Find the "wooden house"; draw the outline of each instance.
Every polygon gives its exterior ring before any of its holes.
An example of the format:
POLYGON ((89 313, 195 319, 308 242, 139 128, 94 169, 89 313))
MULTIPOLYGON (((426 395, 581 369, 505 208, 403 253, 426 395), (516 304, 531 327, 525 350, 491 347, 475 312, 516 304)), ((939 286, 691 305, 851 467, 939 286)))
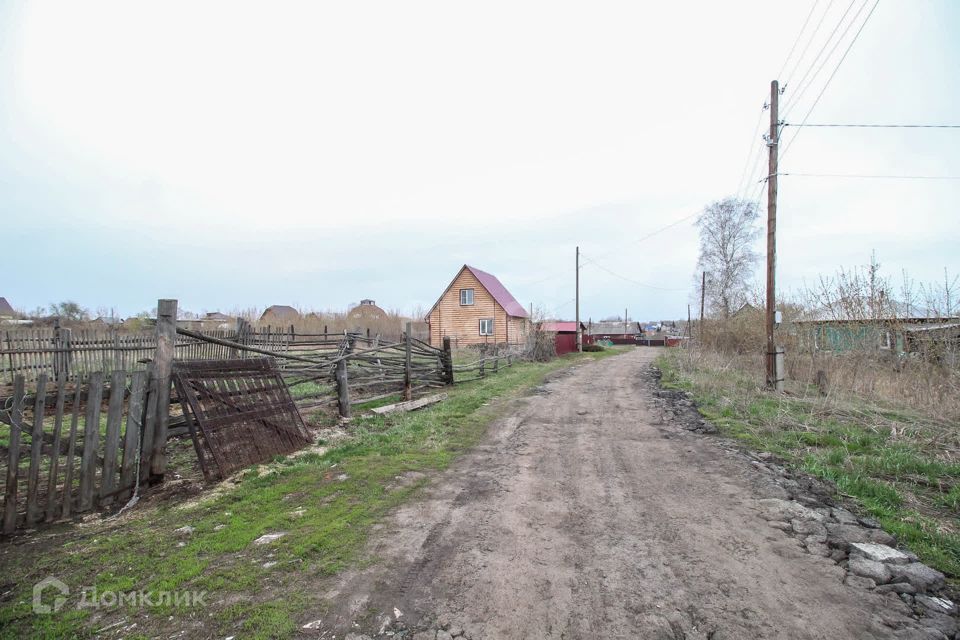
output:
POLYGON ((259 321, 260 325, 267 325, 280 326, 289 325, 299 320, 301 316, 299 312, 293 307, 286 305, 272 305, 265 310, 261 316, 259 321))
POLYGON ((500 344, 520 344, 526 340, 528 315, 524 309, 495 276, 465 264, 460 270, 428 313, 425 319, 429 327, 430 345, 441 346, 444 337, 450 337, 455 345, 500 344))
POLYGON ((17 314, 13 308, 4 297, 0 297, 0 318, 7 319, 12 319, 17 317, 17 314))

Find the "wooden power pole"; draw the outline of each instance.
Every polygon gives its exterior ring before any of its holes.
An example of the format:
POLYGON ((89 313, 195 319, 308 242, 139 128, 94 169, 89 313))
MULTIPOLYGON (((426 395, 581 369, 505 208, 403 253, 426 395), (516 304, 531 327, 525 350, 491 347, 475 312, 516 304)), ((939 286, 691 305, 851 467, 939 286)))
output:
POLYGON ((705 300, 705 282, 706 274, 705 270, 702 274, 701 294, 700 311, 700 324, 699 328, 700 340, 702 344, 704 336, 704 322, 705 300))
POLYGON ((774 333, 776 300, 775 295, 777 192, 778 184, 778 153, 779 133, 778 110, 779 87, 777 79, 771 82, 770 127, 768 146, 769 153, 767 219, 767 242, 766 313, 765 319, 766 329, 766 382, 768 387, 776 389, 782 385, 777 365, 777 352, 774 333))
POLYGON ((576 247, 575 276, 575 286, 576 290, 575 297, 575 306, 576 338, 576 347, 578 352, 582 352, 582 335, 580 323, 580 303, 579 280, 579 246, 576 247))

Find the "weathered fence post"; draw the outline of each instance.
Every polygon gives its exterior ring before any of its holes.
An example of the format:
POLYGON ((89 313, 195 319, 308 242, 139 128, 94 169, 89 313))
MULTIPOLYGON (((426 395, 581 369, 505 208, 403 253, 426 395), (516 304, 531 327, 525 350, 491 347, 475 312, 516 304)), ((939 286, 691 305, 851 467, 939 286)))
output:
POLYGON ((154 360, 154 373, 157 383, 156 389, 157 395, 155 429, 153 435, 151 474, 161 481, 166 469, 167 462, 165 451, 168 430, 172 363, 175 355, 177 308, 177 299, 160 299, 158 303, 158 309, 156 331, 156 352, 154 360))
POLYGON ((335 376, 338 395, 338 407, 339 415, 345 419, 350 419, 351 415, 351 404, 349 392, 349 384, 347 370, 347 359, 343 358, 337 362, 335 370, 335 376))
POLYGON ((483 378, 486 374, 485 369, 485 361, 486 355, 481 353, 479 364, 479 377, 483 378))
POLYGON ((450 385, 454 384, 454 376, 452 356, 451 341, 448 335, 443 338, 444 366, 444 376, 446 384, 450 385))
POLYGON ((54 319, 53 338, 53 346, 54 350, 53 359, 53 376, 55 379, 60 377, 63 372, 63 356, 65 355, 62 350, 61 329, 59 317, 54 319))
POLYGON ((19 462, 20 444, 20 438, 23 416, 23 404, 25 393, 24 375, 14 375, 14 382, 12 406, 10 414, 10 435, 8 445, 8 462, 6 471, 3 525, 3 533, 10 534, 16 529, 17 517, 17 497, 18 483, 17 479, 19 462))
POLYGON ((404 383, 404 400, 408 401, 412 399, 412 337, 411 335, 412 323, 407 321, 405 329, 405 360, 404 383))

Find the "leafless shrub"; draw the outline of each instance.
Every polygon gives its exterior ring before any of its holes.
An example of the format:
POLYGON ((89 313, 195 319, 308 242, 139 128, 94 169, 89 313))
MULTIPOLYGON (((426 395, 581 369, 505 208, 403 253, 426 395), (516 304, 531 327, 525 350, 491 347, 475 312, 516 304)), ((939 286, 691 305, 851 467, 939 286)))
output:
POLYGON ((524 358, 539 362, 545 362, 557 358, 555 339, 555 333, 543 330, 543 324, 547 314, 541 309, 537 309, 535 313, 530 319, 524 352, 524 358))
MULTIPOLYGON (((918 286, 905 274, 899 287, 882 274, 875 257, 867 267, 842 270, 801 291, 794 302, 781 304, 783 321, 776 330, 777 343, 785 346, 788 388, 791 393, 822 396, 827 400, 835 395, 860 397, 905 407, 931 417, 955 421, 960 419, 960 371, 956 363, 960 340, 957 324, 957 279, 946 276, 943 284, 918 286)), ((763 354, 765 339, 764 312, 759 304, 745 306, 727 318, 708 318, 694 334, 696 347, 686 356, 691 367, 700 361, 754 378, 759 386, 764 379, 763 354)))

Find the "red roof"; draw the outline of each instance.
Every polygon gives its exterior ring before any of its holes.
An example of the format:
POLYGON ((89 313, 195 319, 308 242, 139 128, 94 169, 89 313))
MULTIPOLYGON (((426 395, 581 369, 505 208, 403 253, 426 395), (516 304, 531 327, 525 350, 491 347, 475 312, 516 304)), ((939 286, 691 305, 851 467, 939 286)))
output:
POLYGON ((549 332, 564 332, 575 333, 577 324, 575 321, 559 321, 557 322, 546 322, 542 323, 542 330, 549 332))
POLYGON ((464 265, 480 282, 484 287, 510 316, 519 317, 528 317, 528 314, 521 304, 515 299, 498 279, 493 275, 468 265, 464 265))

